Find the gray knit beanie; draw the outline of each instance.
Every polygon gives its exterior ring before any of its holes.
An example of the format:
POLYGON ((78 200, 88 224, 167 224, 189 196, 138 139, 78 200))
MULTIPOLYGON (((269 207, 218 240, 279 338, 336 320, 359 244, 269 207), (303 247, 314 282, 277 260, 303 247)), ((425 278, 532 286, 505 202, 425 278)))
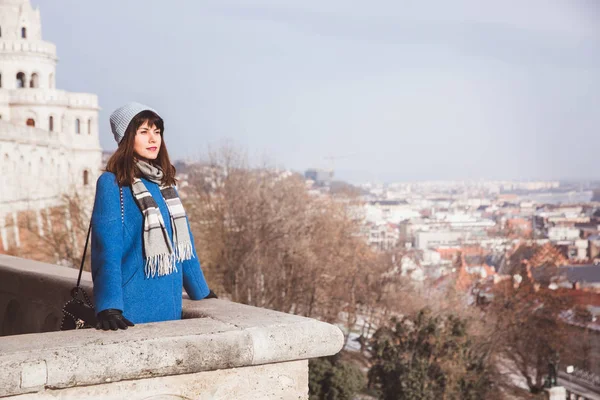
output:
POLYGON ((120 143, 124 136, 127 128, 132 119, 141 112, 148 110, 158 114, 155 110, 148 106, 135 102, 130 102, 115 110, 110 117, 110 123, 112 132, 117 143, 120 143))

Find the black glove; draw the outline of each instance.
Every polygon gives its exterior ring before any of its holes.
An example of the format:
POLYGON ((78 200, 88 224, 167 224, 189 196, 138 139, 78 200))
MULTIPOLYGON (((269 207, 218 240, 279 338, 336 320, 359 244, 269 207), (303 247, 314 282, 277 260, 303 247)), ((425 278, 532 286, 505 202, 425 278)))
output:
POLYGON ((134 326, 134 324, 123 316, 121 310, 115 309, 108 309, 100 312, 97 316, 98 323, 97 324, 96 329, 111 330, 115 331, 119 329, 123 329, 124 330, 128 328, 128 326, 134 326))
POLYGON ((213 298, 217 299, 218 298, 216 294, 211 290, 210 290, 209 294, 203 299, 209 299, 213 298))

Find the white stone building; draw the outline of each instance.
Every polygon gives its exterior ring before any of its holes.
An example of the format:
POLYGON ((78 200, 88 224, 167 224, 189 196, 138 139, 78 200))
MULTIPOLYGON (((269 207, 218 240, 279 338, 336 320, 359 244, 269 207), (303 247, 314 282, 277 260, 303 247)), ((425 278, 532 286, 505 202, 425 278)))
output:
POLYGON ((0 0, 0 218, 1 248, 6 250, 10 242, 19 245, 19 233, 16 227, 6 228, 7 220, 15 220, 17 213, 28 210, 36 210, 39 219, 43 217, 43 210, 60 205, 61 194, 73 189, 83 193, 92 193, 95 181, 99 175, 102 155, 98 135, 98 100, 96 95, 85 93, 71 93, 55 88, 57 58, 55 44, 42 40, 40 9, 33 9, 29 0, 0 0))
POLYGON ((556 226, 548 228, 548 237, 552 242, 557 242, 568 241, 566 242, 574 241, 580 238, 580 229, 575 227, 561 226, 556 226))

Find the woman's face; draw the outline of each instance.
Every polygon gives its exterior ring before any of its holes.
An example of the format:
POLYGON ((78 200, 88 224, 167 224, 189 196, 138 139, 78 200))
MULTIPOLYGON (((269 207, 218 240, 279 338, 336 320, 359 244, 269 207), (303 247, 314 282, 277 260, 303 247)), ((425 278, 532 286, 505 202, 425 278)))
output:
POLYGON ((158 156, 162 140, 159 129, 155 126, 149 127, 147 121, 146 121, 137 129, 134 144, 134 151, 139 158, 147 160, 155 160, 158 156))

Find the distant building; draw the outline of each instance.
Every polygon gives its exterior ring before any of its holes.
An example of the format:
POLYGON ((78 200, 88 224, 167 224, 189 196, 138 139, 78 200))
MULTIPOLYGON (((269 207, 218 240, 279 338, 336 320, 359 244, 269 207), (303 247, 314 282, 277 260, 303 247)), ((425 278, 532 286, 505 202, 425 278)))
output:
POLYGON ((31 211, 37 213, 38 226, 47 218, 41 211, 60 205, 62 194, 75 188, 80 195, 93 192, 100 168, 102 154, 98 136, 98 100, 95 94, 66 92, 55 87, 57 58, 55 44, 42 40, 42 30, 39 9, 34 9, 28 0, 0 0, 0 237, 0 251, 20 244, 19 231, 15 223, 20 212, 31 211))
POLYGON ((332 170, 313 169, 306 170, 304 175, 305 179, 314 181, 316 185, 321 186, 326 186, 330 184, 333 179, 334 173, 332 170))
POLYGON ((589 245, 589 257, 592 261, 596 262, 597 259, 599 263, 600 261, 600 235, 593 235, 588 237, 589 245))
POLYGON ((419 211, 414 209, 409 203, 404 200, 379 200, 375 201, 371 201, 366 203, 364 207, 366 220, 375 223, 387 221, 388 222, 399 223, 404 220, 419 217, 420 215, 419 211))
POLYGON ((101 166, 104 167, 108 162, 110 158, 114 153, 113 151, 106 151, 106 150, 102 152, 101 162, 101 166))
POLYGON ((591 291, 600 293, 600 265, 566 265, 555 268, 543 268, 545 267, 532 268, 532 277, 537 281, 546 285, 553 283, 558 287, 570 288, 574 289, 591 291))
POLYGON ((443 247, 456 247, 462 245, 464 241, 468 239, 471 235, 467 232, 461 231, 434 231, 432 232, 418 232, 415 236, 415 247, 422 250, 443 247))
POLYGON ((389 223, 385 223, 381 224, 374 224, 366 226, 367 242, 370 246, 382 251, 394 249, 398 245, 399 235, 399 231, 397 225, 389 223))
POLYGON ((580 238, 580 231, 578 228, 557 226, 558 227, 550 227, 548 230, 548 239, 554 242, 568 241, 572 241, 576 240, 580 238))
POLYGON ((532 219, 528 218, 516 217, 506 219, 506 228, 508 236, 513 237, 520 237, 527 238, 531 236, 532 232, 532 219))

